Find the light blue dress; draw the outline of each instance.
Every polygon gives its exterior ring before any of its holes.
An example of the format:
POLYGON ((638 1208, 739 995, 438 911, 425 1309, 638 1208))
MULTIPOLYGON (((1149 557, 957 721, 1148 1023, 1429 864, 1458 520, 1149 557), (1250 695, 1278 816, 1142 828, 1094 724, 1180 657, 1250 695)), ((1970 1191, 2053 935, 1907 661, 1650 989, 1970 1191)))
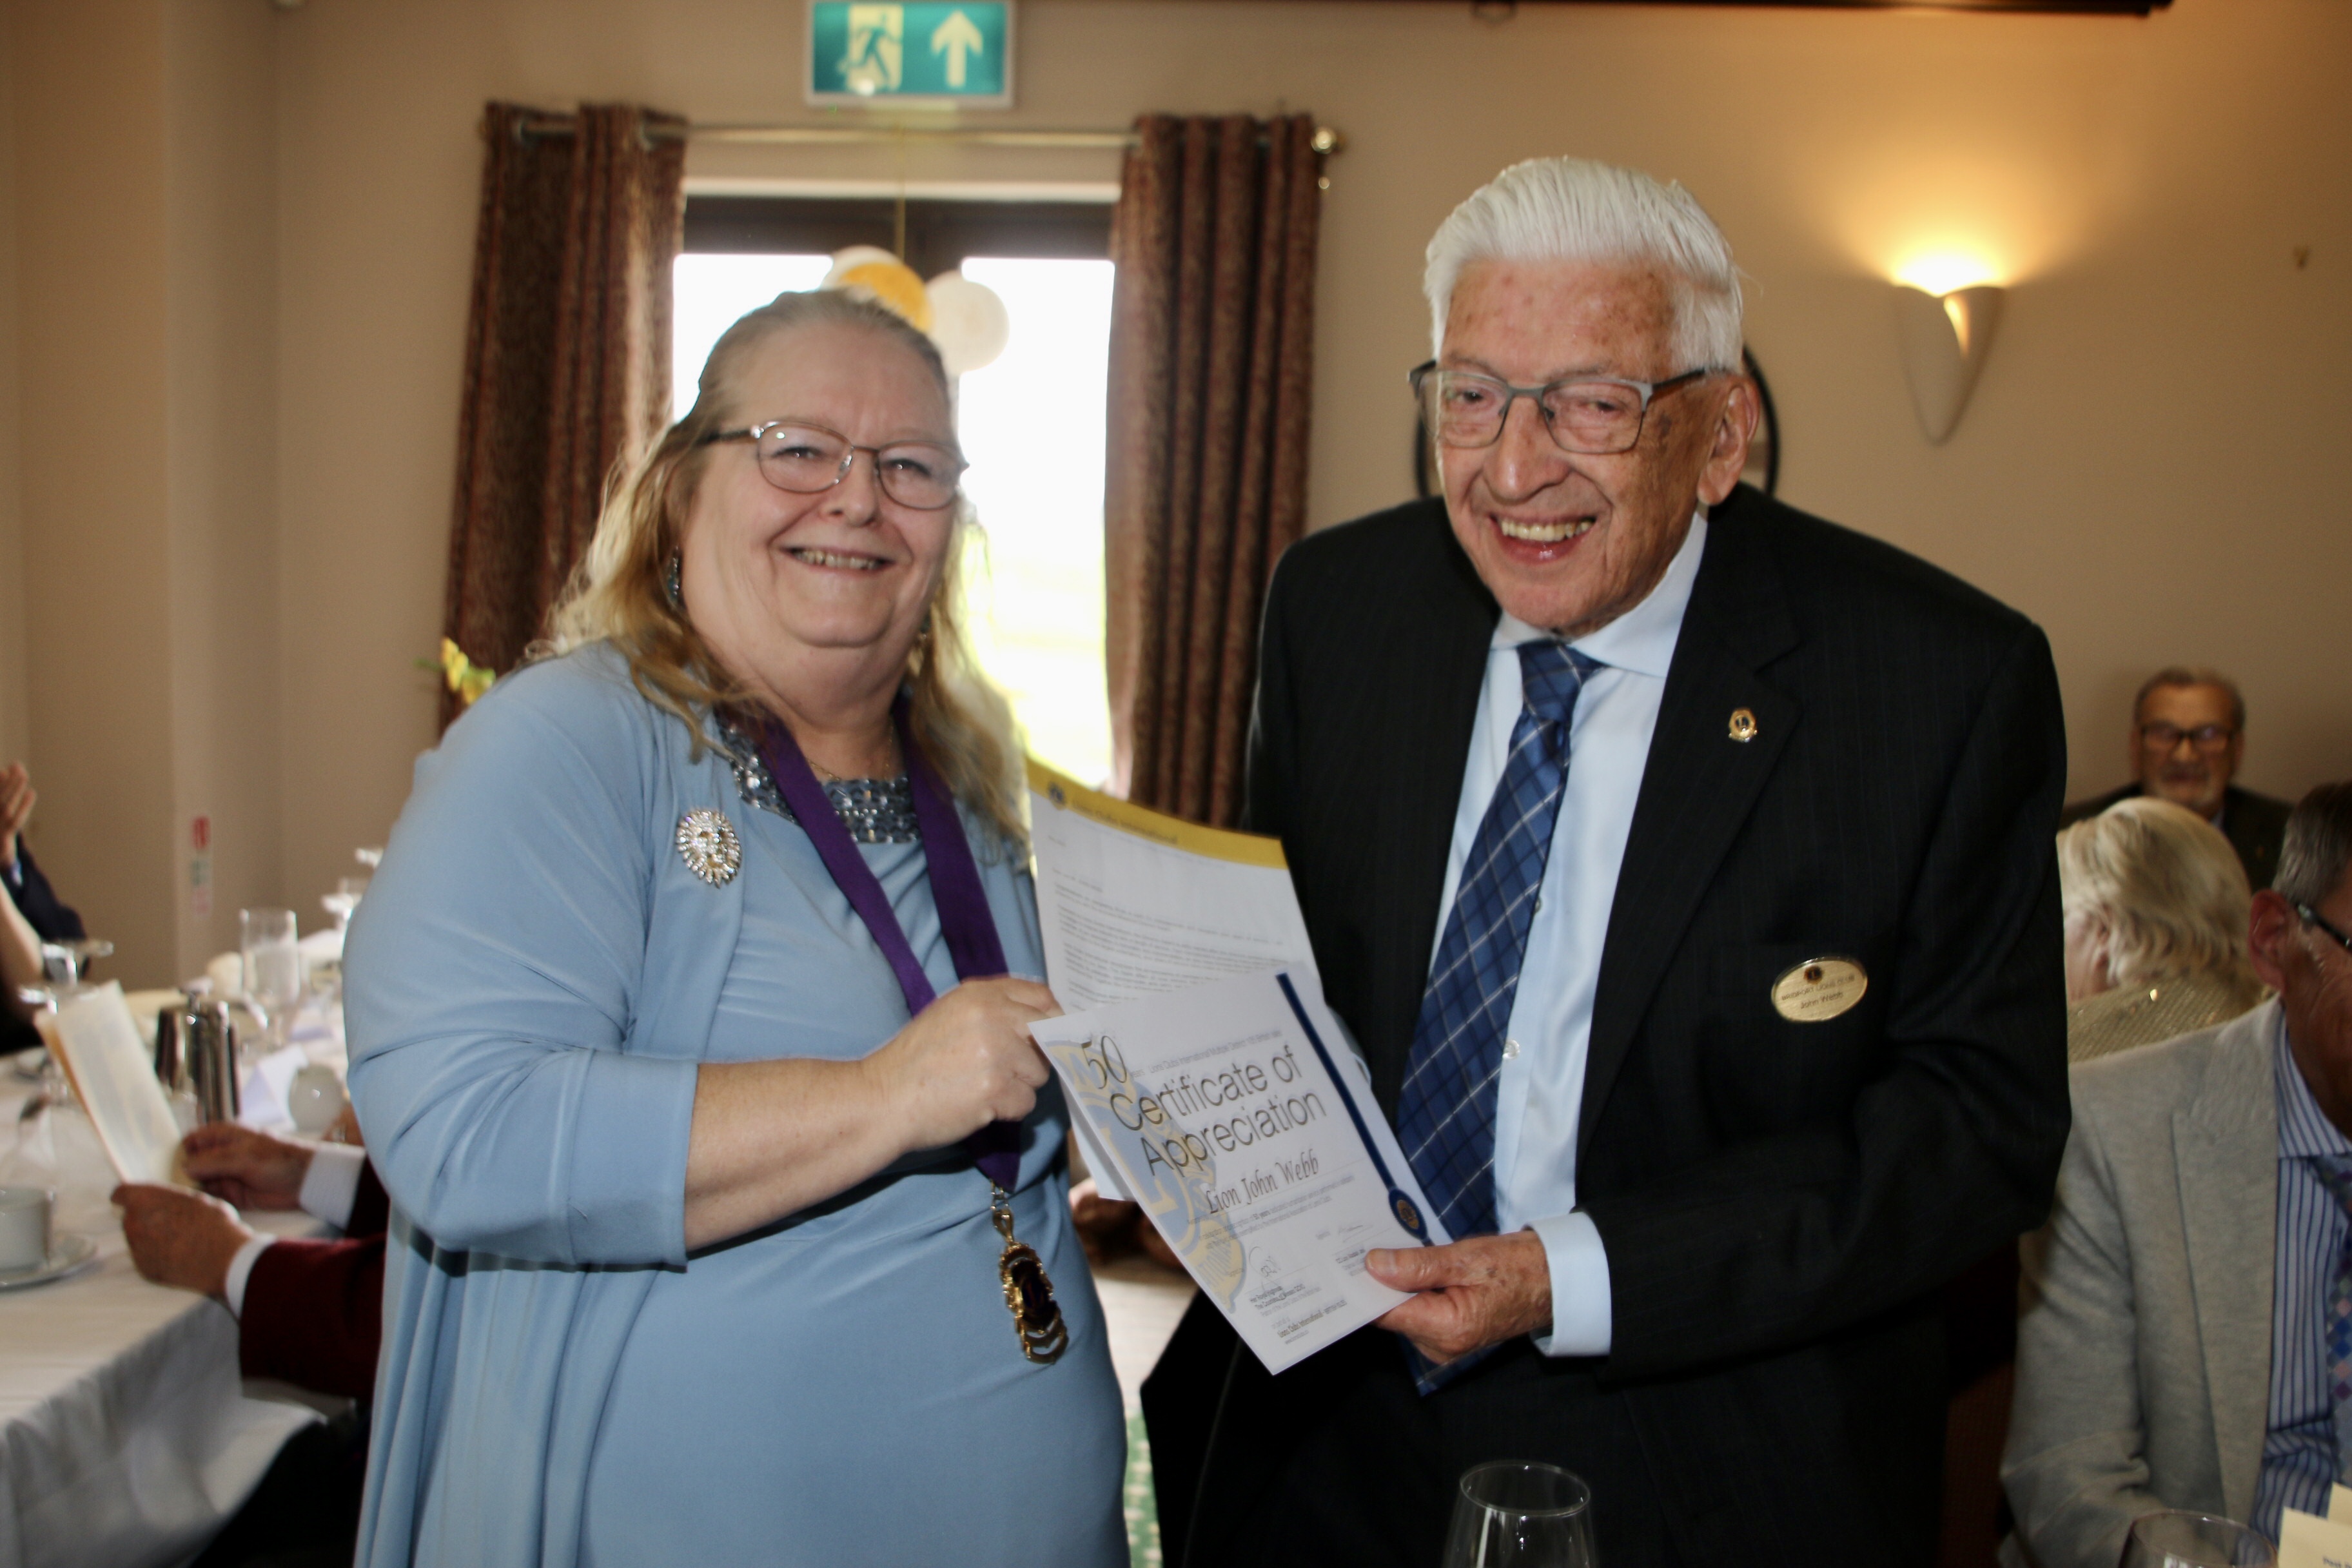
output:
MULTIPOLYGON (((687 729, 636 694, 619 658, 599 646, 507 677, 419 763, 415 787, 351 933, 344 973, 353 1100, 394 1208, 360 1564, 882 1564, 1108 1568, 1127 1559, 1119 1506, 1124 1427, 1097 1303, 1067 1215, 1064 1105, 1050 1086, 1025 1127, 1014 1217, 1053 1277, 1071 1342, 1055 1364, 1024 1361, 999 1284, 986 1183, 959 1149, 911 1156, 863 1185, 761 1232, 687 1256, 682 1187, 699 1061, 864 1057, 904 1026, 908 1010, 888 965, 795 823, 745 802, 723 756, 690 757, 687 729), (680 816, 698 806, 722 811, 742 841, 741 871, 721 888, 695 877, 673 842, 680 816)), ((861 846, 936 988, 955 984, 918 846, 861 846)), ((1012 972, 1042 974, 1033 891, 1025 869, 969 816, 966 822, 1012 972)))

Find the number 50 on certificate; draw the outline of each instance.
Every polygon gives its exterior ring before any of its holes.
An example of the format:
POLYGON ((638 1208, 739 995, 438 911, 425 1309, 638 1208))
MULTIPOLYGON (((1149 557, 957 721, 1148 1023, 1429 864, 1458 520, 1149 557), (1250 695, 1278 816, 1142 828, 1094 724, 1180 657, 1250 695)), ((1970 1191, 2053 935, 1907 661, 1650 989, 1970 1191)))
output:
POLYGON ((1270 971, 1041 1022, 1031 1029, 1062 1080, 1096 1164, 1107 1161, 1213 1303, 1272 1372, 1280 1372, 1407 1299, 1370 1279, 1361 1263, 1366 1250, 1443 1242, 1411 1173, 1313 979, 1286 969, 1270 971))

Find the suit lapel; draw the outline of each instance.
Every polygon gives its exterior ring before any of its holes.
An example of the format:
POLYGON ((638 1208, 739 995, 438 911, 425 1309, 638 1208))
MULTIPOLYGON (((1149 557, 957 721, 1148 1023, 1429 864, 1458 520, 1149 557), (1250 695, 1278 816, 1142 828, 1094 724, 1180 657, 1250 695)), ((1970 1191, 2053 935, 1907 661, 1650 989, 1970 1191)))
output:
POLYGON ((2197 1100, 2173 1114, 2174 1152, 2189 1266, 2225 1505, 2232 1518, 2251 1517, 2268 1417, 2276 1234, 2278 1134, 2270 1024, 2276 1008, 2265 1005, 2240 1021, 2214 1051, 2197 1100))
POLYGON ((1756 531, 1766 524, 1736 503, 1716 512, 1669 672, 1620 872, 1595 995, 1578 1140, 1580 1162, 1650 998, 1732 840, 1740 830, 1801 714, 1797 701, 1767 683, 1758 671, 1797 641, 1780 582, 1756 531), (1751 739, 1735 739, 1731 717, 1744 708, 1754 717, 1751 739))
POLYGON ((1381 796, 1376 842, 1390 848, 1377 862, 1375 949, 1379 973, 1388 977, 1364 1045, 1378 1100, 1391 1110, 1403 1076, 1435 939, 1452 832, 1498 609, 1452 536, 1442 508, 1433 508, 1452 570, 1415 589, 1424 594, 1431 624, 1426 637, 1398 639, 1393 677, 1387 684, 1393 731, 1394 776, 1381 796))

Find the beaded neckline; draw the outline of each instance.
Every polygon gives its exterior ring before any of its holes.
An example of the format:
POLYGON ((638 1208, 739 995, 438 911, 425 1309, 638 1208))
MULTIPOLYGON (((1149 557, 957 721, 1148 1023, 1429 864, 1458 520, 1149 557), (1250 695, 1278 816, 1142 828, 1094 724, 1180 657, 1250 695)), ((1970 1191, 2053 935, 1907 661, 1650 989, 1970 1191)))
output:
MULTIPOLYGON (((826 780, 822 784, 831 805, 855 841, 868 844, 909 844, 920 842, 908 778, 902 774, 890 778, 826 780)), ((789 821, 798 821, 772 779, 758 746, 722 713, 715 720, 741 796, 747 805, 772 812, 789 821)))

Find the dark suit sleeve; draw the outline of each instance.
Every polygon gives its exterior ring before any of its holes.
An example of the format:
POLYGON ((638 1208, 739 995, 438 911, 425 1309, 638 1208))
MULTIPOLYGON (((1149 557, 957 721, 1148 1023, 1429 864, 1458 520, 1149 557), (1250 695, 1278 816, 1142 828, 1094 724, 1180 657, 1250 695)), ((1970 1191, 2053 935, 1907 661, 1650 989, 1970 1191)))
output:
POLYGON ((85 938, 87 931, 77 910, 60 901, 20 837, 15 873, 4 879, 21 915, 44 942, 61 942, 85 938))
MULTIPOLYGON (((1917 1298, 2045 1217, 2069 1123, 2061 935, 2053 837, 2065 774, 2062 711, 2046 640, 2026 626, 1994 669, 1948 780, 1904 912, 1894 973, 1873 979, 1891 987, 1877 1073, 1821 1121, 1735 1142, 1661 1179, 1588 1200, 1606 1249, 1613 1303, 1610 1379, 1659 1376, 1798 1346, 1917 1298)), ((1757 1040, 1757 1049, 1790 1049, 1784 1038, 1757 1040)))
POLYGON ((1267 598, 1261 628, 1257 682, 1250 725, 1243 828, 1246 831, 1278 837, 1286 837, 1286 821, 1281 804, 1294 797, 1296 727, 1293 721, 1291 668, 1286 647, 1286 577, 1278 567, 1267 598))

